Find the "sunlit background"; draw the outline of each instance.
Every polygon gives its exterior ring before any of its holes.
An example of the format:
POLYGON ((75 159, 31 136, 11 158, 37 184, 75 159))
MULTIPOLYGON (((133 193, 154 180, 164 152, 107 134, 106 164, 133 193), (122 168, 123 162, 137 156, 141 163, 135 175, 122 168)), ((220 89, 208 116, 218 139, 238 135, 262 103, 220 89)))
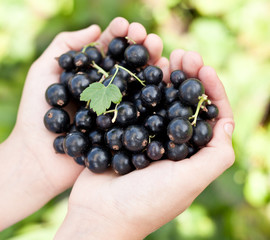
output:
MULTIPOLYGON (((164 43, 164 56, 168 57, 171 51, 176 48, 198 51, 203 57, 205 64, 213 66, 217 71, 225 87, 234 111, 236 127, 233 139, 236 156, 236 163, 204 191, 195 201, 190 208, 174 220, 146 238, 148 240, 200 240, 204 239, 227 240, 265 240, 270 238, 270 114, 270 0, 228 0, 224 1, 210 0, 137 0, 130 1, 118 0, 114 1, 108 0, 91 1, 81 0, 0 0, 0 142, 5 140, 14 126, 20 98, 26 75, 31 64, 44 50, 56 34, 62 31, 75 30, 86 27, 93 23, 99 24, 103 30, 114 17, 123 16, 131 22, 136 21, 142 23, 149 33, 154 32, 162 38, 164 43)), ((54 199, 33 215, 0 233, 0 239, 19 240, 45 240, 52 239, 66 212, 68 191, 54 199)))

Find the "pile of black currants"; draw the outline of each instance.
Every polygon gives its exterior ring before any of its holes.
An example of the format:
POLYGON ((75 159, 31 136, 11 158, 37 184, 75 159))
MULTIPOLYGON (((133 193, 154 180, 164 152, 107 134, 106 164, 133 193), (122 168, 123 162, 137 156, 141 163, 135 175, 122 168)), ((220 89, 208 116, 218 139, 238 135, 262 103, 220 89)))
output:
POLYGON ((47 103, 53 107, 44 115, 44 124, 49 131, 62 134, 54 139, 53 146, 57 153, 65 153, 73 158, 79 164, 85 166, 95 173, 102 173, 110 167, 119 175, 124 175, 136 169, 146 168, 151 162, 164 159, 168 159, 176 161, 190 157, 203 147, 211 140, 213 133, 209 120, 214 120, 218 115, 218 108, 208 99, 201 81, 195 78, 187 78, 184 72, 180 70, 173 71, 170 76, 170 84, 163 82, 163 71, 157 66, 147 65, 149 58, 148 50, 142 45, 130 42, 127 38, 118 37, 111 41, 106 55, 93 43, 84 47, 79 51, 70 51, 61 55, 57 60, 63 71, 60 76, 60 82, 48 87, 45 94, 47 103), (63 110, 68 104, 77 109, 73 117, 71 111, 63 110), (72 123, 69 122, 72 115, 72 123))

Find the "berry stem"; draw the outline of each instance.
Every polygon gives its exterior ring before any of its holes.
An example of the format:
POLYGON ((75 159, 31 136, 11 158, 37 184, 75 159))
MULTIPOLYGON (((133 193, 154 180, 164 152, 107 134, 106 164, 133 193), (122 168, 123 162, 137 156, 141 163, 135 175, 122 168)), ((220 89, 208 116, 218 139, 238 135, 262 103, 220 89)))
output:
POLYGON ((147 86, 143 83, 145 82, 140 79, 133 73, 124 67, 119 65, 116 65, 116 67, 120 68, 126 71, 137 80, 144 86, 147 86))
POLYGON ((136 44, 136 42, 132 39, 127 36, 126 35, 125 39, 133 43, 134 44, 136 44))
POLYGON ((103 69, 99 66, 93 61, 92 62, 91 66, 96 69, 98 70, 98 72, 102 73, 105 77, 106 78, 110 75, 103 69))
POLYGON ((90 99, 88 102, 87 100, 86 108, 89 108, 90 103, 90 99))
POLYGON ((112 119, 112 123, 114 123, 116 120, 118 112, 117 108, 119 104, 120 103, 116 104, 115 108, 104 112, 103 114, 112 113, 114 113, 114 115, 112 119))
POLYGON ((192 123, 190 124, 196 126, 196 123, 199 112, 201 107, 204 102, 208 100, 208 96, 204 94, 203 95, 199 97, 199 101, 197 106, 195 114, 188 119, 193 119, 192 123))
POLYGON ((107 87, 112 83, 118 72, 119 69, 116 65, 116 70, 108 85, 107 86, 107 87))

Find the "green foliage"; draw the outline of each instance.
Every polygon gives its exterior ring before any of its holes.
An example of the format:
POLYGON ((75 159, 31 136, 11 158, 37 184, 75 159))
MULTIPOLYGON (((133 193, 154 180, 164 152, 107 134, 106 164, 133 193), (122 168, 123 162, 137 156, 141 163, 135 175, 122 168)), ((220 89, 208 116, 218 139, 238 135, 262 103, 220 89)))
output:
MULTIPOLYGON (((130 20, 142 23, 149 33, 153 32, 161 36, 164 43, 164 54, 167 58, 172 50, 178 48, 197 51, 202 55, 205 64, 215 68, 223 83, 233 108, 236 125, 233 141, 236 157, 236 164, 210 185, 195 201, 187 211, 146 238, 148 240, 189 240, 194 239, 244 240, 248 239, 265 240, 270 238, 269 202, 270 196, 269 176, 270 170, 270 156, 268 148, 270 144, 270 125, 261 126, 261 120, 270 101, 270 60, 270 29, 269 0, 232 0, 226 1, 204 0, 161 0, 127 1, 119 0, 113 1, 105 0, 95 1, 53 0, 41 1, 1 0, 0 17, 0 142, 6 139, 14 126, 23 85, 30 65, 44 50, 58 32, 81 29, 93 23, 99 24, 103 30, 115 16, 122 16, 130 20)), ((0 239, 52 239, 65 214, 67 204, 66 197, 62 202, 58 197, 31 216, 0 233, 0 239)), ((108 91, 101 88, 102 93, 108 91)), ((67 197, 67 193, 61 196, 67 197)))

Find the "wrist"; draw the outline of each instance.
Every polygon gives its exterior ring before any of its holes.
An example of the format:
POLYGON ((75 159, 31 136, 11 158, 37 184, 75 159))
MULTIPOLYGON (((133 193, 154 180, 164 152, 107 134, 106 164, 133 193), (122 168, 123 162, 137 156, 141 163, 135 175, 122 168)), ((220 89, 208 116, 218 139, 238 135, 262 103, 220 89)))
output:
POLYGON ((95 239, 104 240, 110 239, 113 240, 127 240, 125 239, 134 240, 139 240, 143 239, 143 236, 140 236, 139 229, 129 227, 119 221, 113 221, 109 216, 101 215, 89 210, 82 207, 74 206, 70 207, 63 223, 59 229, 54 239, 55 240, 69 239, 86 240, 97 240, 95 239))

